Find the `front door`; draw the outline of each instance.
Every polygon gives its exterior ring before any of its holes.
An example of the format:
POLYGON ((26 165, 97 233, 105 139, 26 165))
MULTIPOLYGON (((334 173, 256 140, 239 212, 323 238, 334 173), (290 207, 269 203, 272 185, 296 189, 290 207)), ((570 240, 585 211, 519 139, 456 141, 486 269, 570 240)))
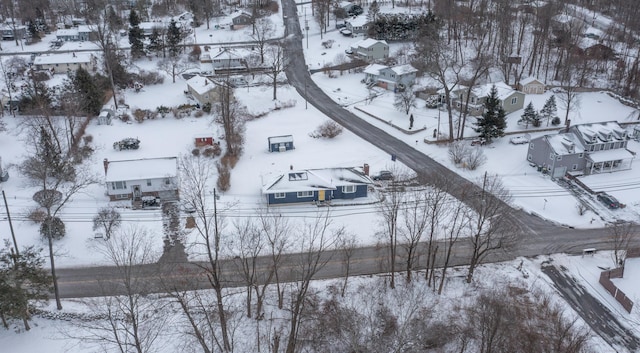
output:
POLYGON ((139 185, 135 185, 132 187, 133 191, 133 200, 140 200, 141 198, 141 192, 140 187, 139 185))
POLYGON ((325 190, 319 190, 318 193, 318 201, 324 201, 325 199, 325 190))

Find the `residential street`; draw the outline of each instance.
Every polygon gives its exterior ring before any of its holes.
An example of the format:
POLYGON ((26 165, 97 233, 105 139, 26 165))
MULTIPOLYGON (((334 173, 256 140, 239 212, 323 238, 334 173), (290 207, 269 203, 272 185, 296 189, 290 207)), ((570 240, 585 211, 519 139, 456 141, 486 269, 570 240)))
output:
POLYGON ((542 266, 542 271, 553 281, 556 288, 561 295, 571 306, 585 321, 589 325, 593 331, 597 333, 608 343, 613 347, 623 347, 627 348, 629 352, 636 352, 640 347, 640 339, 631 331, 620 323, 614 314, 597 299, 592 296, 584 287, 579 284, 562 269, 550 264, 546 264, 542 266))

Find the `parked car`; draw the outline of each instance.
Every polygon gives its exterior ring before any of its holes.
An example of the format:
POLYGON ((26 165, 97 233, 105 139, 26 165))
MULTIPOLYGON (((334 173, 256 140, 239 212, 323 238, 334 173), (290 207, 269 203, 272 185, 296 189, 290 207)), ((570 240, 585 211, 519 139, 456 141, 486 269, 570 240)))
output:
POLYGON ((512 144, 516 145, 523 144, 528 144, 529 142, 529 141, 526 137, 522 136, 514 136, 516 137, 512 137, 509 142, 512 144))
POLYGON ((387 171, 383 170, 384 171, 381 171, 376 175, 373 176, 372 179, 377 181, 384 180, 391 180, 395 177, 393 177, 393 173, 391 171, 387 171))
POLYGON ((471 146, 484 146, 486 143, 486 139, 482 138, 476 138, 471 141, 471 146))
POLYGON ((597 199, 608 207, 608 208, 613 209, 621 208, 622 205, 620 203, 616 198, 606 193, 602 192, 602 193, 597 194, 597 199))
POLYGON ((353 53, 352 49, 345 49, 345 53, 348 55, 352 55, 353 53))
POLYGON ((352 36, 352 31, 346 28, 342 28, 339 32, 343 35, 348 37, 352 36))

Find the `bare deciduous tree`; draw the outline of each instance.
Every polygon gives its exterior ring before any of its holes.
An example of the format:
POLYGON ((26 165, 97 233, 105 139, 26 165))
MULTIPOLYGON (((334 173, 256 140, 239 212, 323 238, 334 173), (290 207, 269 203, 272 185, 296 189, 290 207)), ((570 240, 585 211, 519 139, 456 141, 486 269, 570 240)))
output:
POLYGON ((196 64, 188 60, 184 60, 184 59, 177 55, 172 57, 166 58, 162 60, 157 63, 157 68, 162 71, 163 71, 172 77, 172 82, 175 83, 176 81, 176 76, 180 75, 185 72, 196 67, 196 64))
POLYGON ((626 254, 630 246, 635 240, 637 238, 637 234, 632 223, 628 222, 614 222, 607 227, 610 240, 613 245, 613 251, 612 255, 615 266, 623 266, 626 259, 626 254))
POLYGON ((149 275, 144 266, 157 261, 160 254, 154 250, 153 238, 143 229, 133 226, 118 231, 110 239, 95 243, 95 247, 110 263, 117 273, 118 280, 105 280, 100 283, 105 296, 84 301, 96 318, 89 320, 79 320, 76 324, 79 329, 66 333, 67 335, 98 346, 107 351, 132 352, 141 353, 154 352, 168 342, 166 329, 171 317, 165 313, 163 306, 169 304, 148 294, 149 284, 146 279, 149 275))
POLYGON ((331 259, 328 251, 337 245, 344 232, 344 228, 336 228, 332 227, 328 211, 325 215, 319 215, 312 223, 306 223, 301 231, 304 236, 299 237, 299 260, 292 270, 294 275, 297 280, 292 291, 289 325, 287 342, 285 353, 291 353, 298 352, 299 331, 304 315, 306 307, 307 296, 309 292, 311 281, 315 276, 331 259))
POLYGON ((483 260, 487 255, 499 249, 507 247, 510 236, 514 235, 515 230, 512 226, 507 216, 510 212, 510 208, 507 203, 510 199, 510 195, 498 176, 488 176, 486 172, 482 182, 482 191, 477 194, 468 195, 467 203, 474 210, 470 215, 469 227, 470 233, 469 241, 472 251, 466 281, 470 283, 476 268, 483 260))
POLYGON ((109 239, 113 233, 115 231, 120 227, 121 223, 121 216, 119 212, 114 208, 105 207, 100 209, 97 214, 93 219, 93 230, 95 231, 100 230, 104 232, 103 234, 106 239, 109 239))

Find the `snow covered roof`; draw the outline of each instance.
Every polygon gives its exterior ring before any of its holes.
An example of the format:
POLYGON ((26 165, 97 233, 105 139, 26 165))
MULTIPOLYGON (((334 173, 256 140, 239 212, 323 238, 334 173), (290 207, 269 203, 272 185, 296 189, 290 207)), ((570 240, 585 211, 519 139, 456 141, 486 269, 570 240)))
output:
POLYGON ((551 135, 545 135, 544 137, 548 142, 554 152, 559 155, 563 155, 579 153, 583 153, 585 149, 577 136, 573 133, 569 132, 570 133, 566 133, 551 135))
POLYGON ((622 148, 613 149, 595 152, 590 152, 587 157, 590 160, 595 163, 610 161, 631 159, 635 158, 633 154, 627 150, 622 148))
POLYGON ((366 16, 357 16, 357 17, 346 20, 344 21, 354 27, 361 27, 365 25, 369 22, 366 16))
POLYGON ((269 137, 268 138, 269 143, 273 143, 292 142, 293 140, 293 136, 291 135, 285 135, 281 136, 277 136, 269 137))
POLYGON ((386 41, 382 40, 377 40, 370 38, 368 38, 357 42, 352 45, 352 47, 355 47, 368 48, 376 44, 382 43, 380 44, 388 45, 386 41))
POLYGON ((248 13, 243 11, 240 11, 240 12, 231 16, 232 19, 234 19, 242 16, 247 17, 251 17, 251 14, 248 13))
POLYGON ((155 28, 159 28, 160 29, 165 27, 165 24, 162 22, 140 22, 138 26, 140 29, 145 30, 151 31, 152 30, 155 28))
POLYGON ((402 75, 410 73, 417 72, 417 69, 412 66, 413 65, 407 64, 396 66, 389 68, 398 75, 402 75))
POLYGON ((572 128, 580 134, 585 142, 591 142, 595 138, 596 138, 603 142, 609 141, 613 139, 621 140, 626 138, 626 130, 619 125, 616 121, 607 122, 575 125, 572 128))
POLYGON ((197 75, 186 81, 187 85, 193 89, 196 93, 201 95, 210 91, 215 88, 215 84, 209 79, 203 76, 197 75))
POLYGON ((499 81, 501 82, 489 83, 475 87, 472 91, 475 96, 479 98, 485 97, 489 96, 491 90, 494 84, 497 90, 497 95, 498 99, 503 100, 512 94, 515 90, 503 82, 499 81))
POLYGON ((212 59, 221 60, 235 60, 244 58, 247 54, 246 50, 226 49, 222 49, 222 50, 215 54, 210 56, 212 59))
POLYGON ((373 184, 372 180, 362 172, 360 168, 329 168, 325 169, 315 169, 295 171, 288 171, 287 173, 279 175, 263 186, 262 193, 267 194, 322 190, 334 190, 338 187, 343 186, 352 185, 373 184))
POLYGON ((388 66, 379 64, 370 64, 372 65, 368 65, 364 70, 365 73, 373 75, 379 75, 380 70, 388 68, 388 66))
POLYGON ((80 33, 79 32, 77 28, 73 28, 69 29, 60 29, 55 32, 56 37, 61 36, 76 36, 80 33))
POLYGON ((105 178, 107 183, 108 182, 135 180, 142 180, 164 178, 177 177, 177 157, 163 157, 157 158, 114 161, 108 161, 108 166, 105 178))
POLYGON ((530 76, 525 78, 521 80, 520 79, 520 84, 524 86, 525 85, 535 82, 537 82, 541 84, 543 84, 541 81, 536 78, 532 76, 530 76))
POLYGON ((91 61, 92 54, 88 53, 63 53, 59 54, 55 54, 41 55, 35 57, 34 62, 35 65, 52 64, 81 63, 90 63, 91 61))

